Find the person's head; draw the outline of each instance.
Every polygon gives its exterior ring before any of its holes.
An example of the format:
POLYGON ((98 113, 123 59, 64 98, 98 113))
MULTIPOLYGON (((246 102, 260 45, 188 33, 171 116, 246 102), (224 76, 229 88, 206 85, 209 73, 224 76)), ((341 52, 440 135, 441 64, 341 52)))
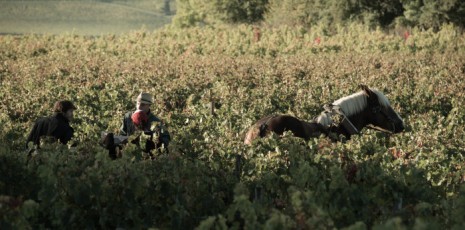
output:
POLYGON ((70 121, 73 120, 74 116, 74 115, 73 111, 77 109, 71 101, 65 100, 61 100, 63 101, 57 101, 54 106, 54 112, 56 113, 60 113, 70 121))
POLYGON ((149 123, 148 122, 148 117, 147 113, 141 110, 137 110, 136 112, 132 114, 131 118, 133 122, 136 127, 142 130, 145 130, 147 127, 149 123))
POLYGON ((151 94, 143 92, 139 94, 136 101, 136 106, 138 110, 141 110, 147 113, 150 111, 151 104, 153 103, 153 99, 151 94))

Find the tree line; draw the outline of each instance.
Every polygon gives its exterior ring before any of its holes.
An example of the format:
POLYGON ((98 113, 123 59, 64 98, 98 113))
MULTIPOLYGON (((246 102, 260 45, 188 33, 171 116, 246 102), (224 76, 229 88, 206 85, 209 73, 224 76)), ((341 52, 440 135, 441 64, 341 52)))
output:
POLYGON ((177 13, 173 20, 174 25, 178 27, 188 27, 202 25, 214 25, 220 23, 232 24, 245 23, 249 24, 264 23, 276 25, 302 26, 307 27, 317 25, 332 27, 354 22, 362 23, 371 27, 391 28, 398 26, 404 26, 438 30, 444 24, 453 24, 461 28, 465 28, 465 1, 459 0, 379 0, 375 1, 367 0, 213 0, 176 0, 177 13))

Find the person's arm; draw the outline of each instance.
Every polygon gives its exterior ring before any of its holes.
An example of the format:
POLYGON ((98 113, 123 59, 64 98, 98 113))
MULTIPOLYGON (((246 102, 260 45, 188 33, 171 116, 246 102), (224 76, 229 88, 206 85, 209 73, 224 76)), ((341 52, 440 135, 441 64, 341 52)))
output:
POLYGON ((119 131, 119 135, 126 136, 127 136, 127 131, 126 133, 127 128, 126 123, 124 118, 123 117, 123 121, 119 131))
POLYGON ((66 144, 70 141, 74 134, 74 130, 67 122, 54 118, 56 119, 52 119, 49 125, 49 136, 52 136, 59 140, 61 144, 66 144))
POLYGON ((149 123, 156 122, 160 122, 162 123, 163 121, 152 113, 149 113, 149 123))
POLYGON ((157 120, 158 119, 159 124, 157 124, 155 130, 152 131, 159 132, 159 140, 167 147, 170 141, 171 141, 171 137, 169 132, 165 124, 158 118, 154 116, 157 120))
POLYGON ((35 122, 32 129, 29 134, 26 141, 26 148, 28 147, 28 143, 33 141, 33 145, 39 146, 40 144, 40 139, 41 133, 45 133, 45 131, 42 131, 45 122, 45 118, 40 118, 35 121, 35 122))
POLYGON ((126 113, 123 119, 123 120, 122 124, 120 128, 120 132, 119 134, 123 136, 127 136, 132 135, 135 131, 135 127, 132 121, 131 117, 132 113, 130 112, 128 113, 126 113))
POLYGON ((63 127, 65 128, 63 129, 61 135, 59 139, 61 143, 66 145, 72 138, 74 134, 74 129, 72 127, 68 126, 67 127, 63 127))

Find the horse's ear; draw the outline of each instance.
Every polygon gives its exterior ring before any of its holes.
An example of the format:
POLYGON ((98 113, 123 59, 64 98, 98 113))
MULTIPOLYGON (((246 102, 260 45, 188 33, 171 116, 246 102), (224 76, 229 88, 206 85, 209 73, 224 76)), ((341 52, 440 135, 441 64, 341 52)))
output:
POLYGON ((372 93, 372 92, 367 85, 361 84, 359 86, 367 95, 371 95, 372 93))

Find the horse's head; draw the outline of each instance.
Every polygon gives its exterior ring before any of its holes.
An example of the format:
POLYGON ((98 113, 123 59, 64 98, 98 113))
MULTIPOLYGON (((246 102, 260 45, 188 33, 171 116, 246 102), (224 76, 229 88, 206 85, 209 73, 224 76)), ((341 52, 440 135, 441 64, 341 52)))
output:
POLYGON ((367 114, 368 124, 374 128, 383 131, 394 133, 398 133, 404 131, 404 123, 402 119, 397 112, 394 111, 385 95, 380 92, 376 90, 371 89, 365 85, 361 85, 362 90, 363 90, 367 97, 367 114))

